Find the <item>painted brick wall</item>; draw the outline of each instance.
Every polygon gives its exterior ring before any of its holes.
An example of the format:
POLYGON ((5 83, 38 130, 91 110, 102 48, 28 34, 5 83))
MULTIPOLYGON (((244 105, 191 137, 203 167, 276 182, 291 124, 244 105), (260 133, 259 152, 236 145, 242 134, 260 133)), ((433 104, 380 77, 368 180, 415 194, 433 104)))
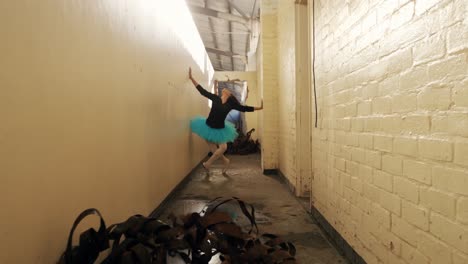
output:
POLYGON ((261 125, 262 149, 262 165, 263 169, 277 169, 278 167, 278 89, 278 76, 277 35, 277 1, 273 0, 264 0, 261 4, 261 32, 259 49, 261 52, 261 59, 259 62, 260 75, 259 87, 263 94, 264 106, 260 119, 262 123, 261 125))
POLYGON ((295 32, 295 5, 294 1, 278 1, 278 54, 278 122, 279 144, 279 169, 289 181, 294 185, 296 184, 296 170, 297 166, 296 157, 296 83, 295 32))
POLYGON ((314 175, 312 188, 313 204, 368 263, 468 263, 468 25, 467 0, 377 0, 361 1, 323 0, 316 2, 316 75, 319 115, 319 128, 313 130, 313 163, 314 175))

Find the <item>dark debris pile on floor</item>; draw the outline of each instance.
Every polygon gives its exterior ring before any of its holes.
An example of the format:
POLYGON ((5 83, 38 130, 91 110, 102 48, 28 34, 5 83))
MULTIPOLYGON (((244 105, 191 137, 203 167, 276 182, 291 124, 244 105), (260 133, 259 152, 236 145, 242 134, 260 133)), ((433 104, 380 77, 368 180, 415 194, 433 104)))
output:
MULTIPOLYGON (((160 256, 163 260, 158 259, 156 263, 184 263, 184 254, 191 258, 192 263, 206 263, 201 261, 211 255, 210 264, 229 263, 247 263, 236 259, 229 258, 229 246, 216 236, 230 234, 235 238, 231 241, 242 241, 236 250, 244 254, 244 258, 258 250, 269 255, 278 254, 278 260, 308 264, 341 264, 348 263, 326 239, 315 221, 307 211, 308 203, 304 207, 298 200, 277 177, 263 175, 260 165, 260 155, 230 155, 231 167, 227 174, 223 172, 223 164, 214 164, 209 175, 199 166, 190 176, 188 181, 172 195, 170 199, 157 209, 150 218, 135 216, 120 224, 107 228, 113 235, 111 248, 120 248, 120 262, 104 262, 108 263, 134 263, 139 254, 148 254, 147 246, 156 248, 160 243, 168 243, 171 250, 165 249, 166 254, 160 252, 151 257, 160 256), (212 209, 218 200, 212 201, 217 197, 240 197, 253 206, 256 213, 251 213, 252 208, 246 204, 246 208, 250 215, 255 215, 255 223, 262 232, 277 234, 282 240, 270 235, 262 236, 257 234, 257 230, 235 200, 216 207, 217 213, 209 216, 212 209), (154 241, 143 246, 137 246, 139 242, 147 238, 151 233, 154 241), (200 240, 205 241, 194 248, 193 243, 200 240), (140 235, 134 230, 145 230, 140 235), (130 239, 115 243, 125 237, 130 239), (288 243, 283 241, 293 242, 294 248, 288 243), (228 251, 221 260, 219 256, 228 251), (171 240, 167 237, 174 237, 178 240, 171 240), (194 261, 193 256, 201 260, 194 261), (209 247, 215 251, 208 251, 209 247), (194 212, 200 212, 197 216, 194 212)), ((92 261, 78 261, 69 263, 95 263, 92 261)), ((93 232, 99 236, 101 230, 93 232)), ((70 252, 73 251, 70 242, 70 252)))
POLYGON ((237 197, 225 199, 218 198, 208 203, 204 210, 187 214, 181 217, 170 215, 171 224, 167 224, 155 218, 134 215, 124 222, 106 227, 101 215, 96 209, 89 209, 83 212, 74 223, 67 248, 61 260, 60 264, 94 263, 100 252, 108 249, 112 241, 112 245, 109 255, 104 259, 103 264, 154 264, 177 263, 181 260, 185 263, 208 264, 212 260, 226 264, 242 263, 289 264, 296 263, 295 257, 296 249, 294 245, 273 234, 264 234, 260 235, 256 220, 255 208, 237 197), (71 243, 73 232, 79 222, 89 214, 98 214, 101 218, 101 226, 99 230, 90 229, 81 234, 79 246, 72 248, 71 243), (237 220, 240 209, 241 214, 249 224, 242 226, 237 220))

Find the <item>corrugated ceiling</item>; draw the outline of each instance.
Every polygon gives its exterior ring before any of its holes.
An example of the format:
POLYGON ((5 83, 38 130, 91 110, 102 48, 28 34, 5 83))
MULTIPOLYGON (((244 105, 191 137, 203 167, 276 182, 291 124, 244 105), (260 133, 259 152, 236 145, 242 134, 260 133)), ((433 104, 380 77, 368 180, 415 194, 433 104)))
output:
POLYGON ((249 52, 251 28, 252 26, 252 19, 258 19, 259 11, 259 0, 185 0, 190 8, 197 27, 201 36, 208 53, 213 66, 218 71, 244 71, 245 69, 247 52, 249 52))

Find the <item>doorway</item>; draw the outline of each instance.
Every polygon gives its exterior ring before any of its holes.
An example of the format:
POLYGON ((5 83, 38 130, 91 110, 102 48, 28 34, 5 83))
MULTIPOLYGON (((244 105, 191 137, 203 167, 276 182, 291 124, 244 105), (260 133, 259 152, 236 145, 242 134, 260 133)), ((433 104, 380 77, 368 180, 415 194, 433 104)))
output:
MULTIPOLYGON (((231 80, 227 81, 219 81, 216 93, 217 92, 220 97, 223 89, 228 89, 237 100, 243 105, 245 105, 245 102, 248 96, 247 82, 239 80, 231 80)), ((234 124, 238 132, 245 134, 247 131, 247 126, 245 116, 245 114, 236 110, 231 110, 227 116, 226 120, 234 124)))

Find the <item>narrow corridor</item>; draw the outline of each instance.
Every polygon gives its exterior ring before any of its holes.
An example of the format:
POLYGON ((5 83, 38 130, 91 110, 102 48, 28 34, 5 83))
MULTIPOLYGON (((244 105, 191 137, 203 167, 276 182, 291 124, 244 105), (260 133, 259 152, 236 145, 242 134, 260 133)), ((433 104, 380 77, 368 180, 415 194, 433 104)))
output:
MULTIPOLYGON (((0 263, 55 264, 66 248, 71 226, 78 215, 89 207, 99 209, 107 224, 118 223, 136 214, 148 216, 157 207, 162 218, 172 212, 180 214, 200 210, 211 198, 236 196, 256 206, 261 233, 274 233, 292 241, 297 247, 297 258, 300 263, 405 264, 468 264, 468 0, 150 0, 48 1, 0 0, 0 192, 0 263), (219 163, 208 179, 199 165, 209 151, 205 139, 194 132, 190 121, 197 117, 208 117, 214 107, 212 99, 202 96, 188 75, 189 66, 196 81, 219 102, 231 100, 226 109, 235 107, 254 112, 227 112, 226 121, 234 123, 242 142, 247 131, 254 131, 250 138, 260 154, 247 156, 233 156, 228 178, 222 175, 219 163), (329 243, 320 232, 326 232, 329 243)), ((74 240, 83 231, 99 225, 96 217, 79 225, 74 240)))
MULTIPOLYGON (((347 263, 324 237, 316 224, 305 208, 300 201, 291 194, 277 176, 263 176, 260 164, 260 154, 244 156, 230 156, 232 163, 226 177, 222 173, 221 163, 215 164, 209 177, 200 165, 192 174, 188 182, 162 210, 159 216, 164 221, 172 212, 177 216, 201 211, 209 201, 217 197, 238 197, 255 206, 257 222, 259 226, 260 233, 271 233, 279 235, 286 240, 293 242, 297 249, 297 257, 298 263, 311 264, 326 264, 347 263)), ((243 214, 235 208, 227 208, 238 217, 243 214)), ((239 219, 241 222, 242 215, 239 219)))

